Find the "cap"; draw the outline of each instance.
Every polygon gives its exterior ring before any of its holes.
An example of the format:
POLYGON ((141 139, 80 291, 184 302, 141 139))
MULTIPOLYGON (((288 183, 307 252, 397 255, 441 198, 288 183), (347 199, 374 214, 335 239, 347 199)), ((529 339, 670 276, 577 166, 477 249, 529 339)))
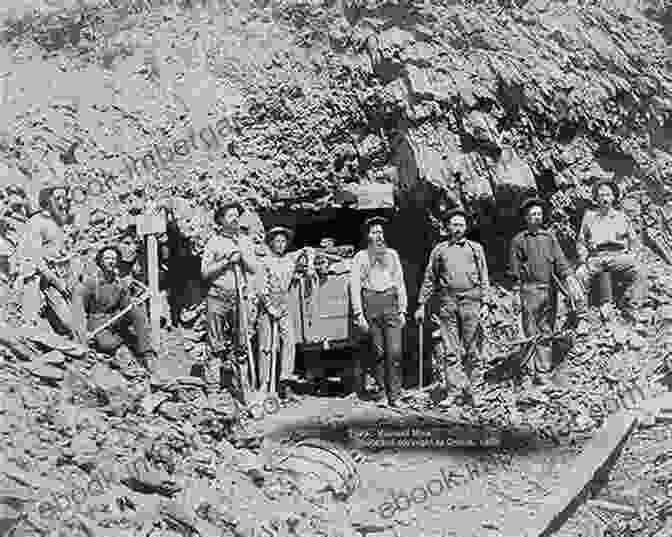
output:
POLYGON ((538 206, 542 208, 542 210, 546 210, 546 203, 541 198, 534 196, 536 197, 530 197, 523 201, 520 208, 520 212, 521 216, 525 216, 527 212, 530 208, 534 206, 538 206))
POLYGON ((605 185, 611 188, 611 189, 617 202, 620 198, 621 193, 617 184, 610 179, 606 179, 602 178, 597 180, 593 185, 592 189, 592 193, 593 199, 596 199, 599 188, 605 185))
POLYGON ((270 229, 267 233, 267 239, 270 243, 276 235, 281 234, 285 235, 288 241, 292 241, 294 236, 294 232, 290 229, 286 227, 282 226, 277 226, 270 229))
POLYGON ((461 208, 457 207, 446 212, 443 218, 446 222, 448 222, 455 216, 460 215, 467 219, 467 215, 465 210, 461 208))

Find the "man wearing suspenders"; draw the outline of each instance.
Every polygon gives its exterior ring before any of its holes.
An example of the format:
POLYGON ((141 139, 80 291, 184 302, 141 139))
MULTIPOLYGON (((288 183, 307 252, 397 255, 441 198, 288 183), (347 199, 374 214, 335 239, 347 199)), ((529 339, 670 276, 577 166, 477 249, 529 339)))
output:
POLYGON ((479 330, 481 322, 488 314, 491 298, 488 270, 483 248, 480 244, 466 239, 465 235, 467 227, 465 211, 455 208, 446 214, 448 229, 448 240, 439 243, 431 253, 418 299, 418 307, 415 313, 416 322, 423 323, 425 318, 425 305, 434 294, 439 296, 439 322, 444 354, 441 358, 443 365, 444 386, 449 393, 443 405, 450 405, 460 394, 465 402, 473 402, 472 386, 480 381, 482 371, 479 330))

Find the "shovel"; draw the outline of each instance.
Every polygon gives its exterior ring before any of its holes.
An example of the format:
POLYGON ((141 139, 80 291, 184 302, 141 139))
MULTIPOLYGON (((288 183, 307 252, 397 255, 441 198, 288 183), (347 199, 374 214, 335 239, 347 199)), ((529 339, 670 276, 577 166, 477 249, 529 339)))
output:
POLYGON ((245 343, 245 351, 247 359, 247 364, 239 364, 238 367, 242 393, 245 404, 249 405, 256 399, 252 391, 256 386, 257 382, 254 360, 251 349, 251 345, 249 337, 248 323, 244 292, 242 287, 243 281, 240 266, 235 263, 234 270, 238 298, 239 318, 239 328, 244 339, 245 343), (248 371, 251 378, 251 386, 248 377, 248 371))
POLYGON ((279 401, 277 400, 276 379, 276 374, 278 347, 278 332, 277 321, 271 319, 271 352, 268 384, 260 387, 260 391, 253 393, 253 399, 248 408, 253 419, 261 419, 265 416, 267 401, 273 401, 271 408, 280 408, 279 401))

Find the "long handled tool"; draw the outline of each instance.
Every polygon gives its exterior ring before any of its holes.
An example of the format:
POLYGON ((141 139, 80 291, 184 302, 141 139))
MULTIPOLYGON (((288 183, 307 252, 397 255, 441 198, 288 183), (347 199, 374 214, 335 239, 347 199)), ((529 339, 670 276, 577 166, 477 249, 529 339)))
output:
POLYGON ((93 339, 97 334, 106 329, 115 323, 137 306, 141 304, 150 298, 149 293, 145 292, 139 297, 130 301, 132 302, 112 317, 96 328, 91 332, 87 334, 87 340, 93 339))
POLYGON ((255 366, 250 344, 247 314, 247 310, 245 300, 245 292, 243 288, 243 280, 240 268, 238 264, 234 264, 234 274, 235 278, 238 302, 239 323, 240 337, 243 337, 245 342, 245 352, 247 356, 247 368, 242 363, 238 365, 239 375, 243 399, 245 404, 253 403, 251 391, 257 385, 255 366), (248 369, 252 382, 252 386, 250 386, 250 378, 248 378, 248 369))
POLYGON ((269 393, 273 395, 277 395, 276 376, 278 349, 278 324, 277 320, 271 319, 271 352, 270 367, 269 382, 270 384, 269 389, 269 393))
POLYGON ((418 344, 419 348, 418 353, 418 363, 419 385, 419 389, 422 390, 423 388, 423 376, 424 354, 424 347, 423 343, 424 337, 424 322, 419 322, 418 324, 419 332, 418 337, 419 335, 418 344))

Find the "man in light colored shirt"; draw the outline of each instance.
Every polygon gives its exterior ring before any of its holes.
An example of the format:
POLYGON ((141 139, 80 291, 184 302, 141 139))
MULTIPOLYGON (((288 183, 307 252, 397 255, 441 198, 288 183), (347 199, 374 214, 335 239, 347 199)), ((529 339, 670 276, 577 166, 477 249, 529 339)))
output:
MULTIPOLYGON (((399 400, 402 388, 402 329, 406 322, 407 296, 402 265, 398 253, 393 249, 386 247, 383 227, 388 220, 382 217, 372 217, 365 222, 368 244, 368 248, 360 251, 354 257, 351 270, 350 290, 353 312, 357 326, 364 332, 370 334, 375 354, 375 375, 380 387, 385 389, 387 401, 392 406, 404 406, 399 400)), ((354 379, 360 392, 361 386, 362 379, 354 379)), ((356 368, 356 374, 361 374, 361 368, 356 368)))
POLYGON ((247 236, 240 234, 239 221, 243 206, 233 199, 224 199, 217 206, 214 217, 218 228, 218 235, 210 239, 204 248, 201 270, 203 279, 210 284, 206 300, 207 335, 209 351, 204 370, 206 388, 210 395, 216 395, 221 387, 220 371, 222 363, 233 375, 229 386, 237 397, 244 398, 243 387, 247 385, 248 365, 248 338, 250 334, 250 326, 245 326, 243 313, 247 313, 247 305, 239 300, 249 298, 248 281, 259 269, 252 242, 247 236))
POLYGON ((425 305, 434 293, 439 297, 439 323, 444 355, 439 361, 443 363, 441 380, 448 394, 442 405, 449 406, 460 394, 464 400, 473 402, 473 394, 469 387, 481 381, 482 371, 480 347, 480 328, 482 320, 487 316, 492 301, 487 264, 483 248, 481 244, 465 239, 467 225, 465 212, 459 208, 446 213, 447 228, 449 239, 438 244, 431 253, 418 299, 418 308, 415 314, 416 322, 423 324, 425 316, 425 305))
POLYGON ((600 310, 603 318, 608 319, 613 311, 612 275, 620 276, 626 285, 624 298, 627 311, 635 310, 640 304, 644 290, 645 278, 642 268, 635 258, 634 253, 637 243, 637 236, 627 215, 613 206, 618 202, 620 193, 616 183, 603 180, 595 183, 593 190, 593 195, 598 207, 596 211, 590 210, 586 211, 581 226, 577 243, 577 251, 581 265, 577 270, 577 274, 585 289, 589 290, 593 280, 599 276, 600 288, 600 310))
POLYGON ((279 393, 282 398, 287 397, 290 393, 289 383, 295 379, 295 347, 294 320, 289 313, 289 289, 295 282, 297 256, 299 252, 286 253, 287 248, 293 237, 293 233, 290 229, 279 226, 271 229, 266 235, 270 244, 270 252, 263 258, 262 267, 264 278, 263 290, 260 297, 259 334, 259 346, 260 356, 259 360, 260 378, 262 389, 266 387, 270 377, 271 353, 281 351, 277 354, 280 364, 279 393), (277 342, 279 348, 273 349, 273 327, 277 329, 277 342))

